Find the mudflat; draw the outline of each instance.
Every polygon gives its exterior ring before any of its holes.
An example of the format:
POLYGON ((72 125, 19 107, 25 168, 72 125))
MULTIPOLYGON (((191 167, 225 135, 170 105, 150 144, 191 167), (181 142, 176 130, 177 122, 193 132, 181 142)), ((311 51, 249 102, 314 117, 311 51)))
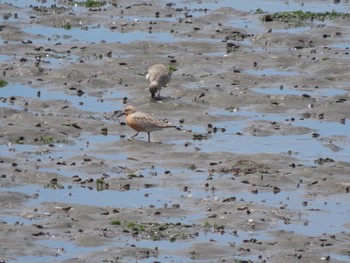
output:
POLYGON ((5 262, 324 262, 350 262, 350 221, 350 140, 350 109, 349 4, 342 1, 317 1, 280 3, 275 1, 199 1, 152 2, 126 1, 11 1, 0 3, 1 22, 0 31, 0 113, 1 117, 0 128, 0 261, 5 262), (132 140, 127 140, 135 132, 125 124, 125 119, 112 117, 114 111, 120 111, 128 105, 179 126, 181 130, 169 129, 152 133, 152 143, 147 143, 147 133, 141 133, 132 140), (162 90, 160 99, 151 99, 145 75, 150 65, 163 63, 173 71, 171 82, 162 90))

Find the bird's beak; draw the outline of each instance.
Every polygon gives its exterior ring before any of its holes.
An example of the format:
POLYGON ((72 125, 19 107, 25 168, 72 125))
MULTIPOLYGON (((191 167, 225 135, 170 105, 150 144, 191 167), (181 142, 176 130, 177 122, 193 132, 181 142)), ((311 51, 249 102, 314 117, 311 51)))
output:
POLYGON ((118 110, 116 112, 115 110, 112 116, 113 117, 115 117, 116 115, 117 118, 123 115, 124 115, 126 114, 122 111, 118 110))

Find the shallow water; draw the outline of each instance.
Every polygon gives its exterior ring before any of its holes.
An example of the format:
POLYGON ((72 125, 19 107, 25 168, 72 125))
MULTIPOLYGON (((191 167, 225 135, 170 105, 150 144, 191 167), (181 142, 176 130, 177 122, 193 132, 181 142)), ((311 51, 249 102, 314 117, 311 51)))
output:
MULTIPOLYGON (((345 196, 339 195, 314 199, 304 197, 306 191, 297 191, 283 191, 278 194, 263 192, 256 195, 251 193, 236 193, 235 197, 248 203, 265 205, 278 208, 283 204, 288 208, 300 212, 300 217, 289 224, 285 224, 280 221, 272 222, 270 227, 266 231, 254 232, 240 232, 238 237, 227 233, 223 235, 211 233, 201 233, 195 240, 170 242, 171 241, 129 240, 137 246, 150 248, 157 246, 164 250, 171 250, 173 254, 166 257, 177 261, 184 258, 176 256, 176 250, 182 250, 188 248, 196 242, 201 243, 216 241, 218 245, 226 245, 230 242, 241 243, 243 239, 256 238, 260 240, 270 239, 269 231, 276 229, 284 230, 306 235, 315 236, 325 233, 333 234, 348 230, 345 224, 349 223, 350 213, 348 209, 349 205, 345 196), (310 203, 305 208, 301 202, 306 200, 310 203)), ((299 135, 273 135, 265 137, 260 137, 248 135, 236 136, 235 132, 242 132, 248 121, 261 120, 284 122, 288 116, 273 114, 264 114, 252 111, 241 111, 233 113, 223 110, 216 110, 210 114, 239 115, 247 117, 240 121, 212 123, 214 126, 227 128, 224 133, 220 132, 214 134, 209 140, 194 141, 192 145, 201 148, 203 152, 229 151, 239 154, 270 153, 285 154, 289 151, 305 165, 315 165, 314 160, 320 157, 324 158, 329 156, 338 161, 347 161, 350 154, 350 143, 341 144, 342 150, 334 152, 323 146, 323 142, 313 139, 311 134, 299 135)), ((31 185, 9 188, 1 188, 0 191, 15 191, 30 195, 38 194, 38 198, 28 201, 26 205, 33 206, 46 202, 60 202, 84 205, 108 206, 130 208, 153 206, 161 208, 166 204, 183 203, 193 200, 210 199, 217 198, 219 200, 233 195, 223 191, 214 195, 203 190, 192 190, 189 194, 177 189, 158 187, 142 189, 132 189, 128 191, 109 190, 99 191, 75 184, 64 183, 62 189, 53 189, 38 185, 31 185)), ((115 160, 126 160, 127 156, 122 154, 110 155, 96 152, 101 146, 118 139, 115 135, 104 136, 85 133, 77 140, 75 145, 62 145, 52 149, 52 153, 46 154, 43 150, 46 146, 12 145, 16 152, 9 151, 9 156, 22 152, 27 154, 44 152, 42 162, 54 158, 61 158, 65 159, 75 156, 83 151, 87 154, 91 153, 97 158, 115 160), (86 141, 92 142, 88 148, 82 148, 86 141)), ((350 132, 350 123, 343 124, 310 119, 300 120, 296 119, 292 124, 311 128, 325 137, 332 136, 343 136, 347 137, 350 132)), ((106 247, 84 248, 80 247, 68 242, 51 240, 44 244, 54 248, 64 247, 65 253, 60 253, 56 260, 62 260, 77 255, 101 250, 106 247)), ((15 85, 11 85, 1 91, 2 96, 11 96, 19 93, 19 88, 23 97, 37 99, 36 89, 15 85)), ((42 93, 40 99, 68 99, 73 106, 80 107, 78 103, 83 98, 69 95, 55 91, 48 91, 41 89, 42 93)), ((103 105, 94 98, 87 96, 83 110, 98 109, 97 112, 109 110, 111 105, 103 105)), ((196 213, 191 215, 169 218, 169 222, 193 223, 199 219, 205 218, 205 214, 196 213)), ((76 174, 63 166, 58 169, 40 169, 41 172, 55 172, 69 178, 76 174)), ((19 258, 17 262, 24 260, 40 262, 44 262, 53 258, 48 256, 41 257, 28 256, 19 258)), ((30 221, 14 217, 3 217, 2 220, 8 223, 20 222, 26 224, 30 221)), ((329 96, 337 94, 340 90, 326 90, 319 96, 329 96)), ((206 132, 205 127, 193 125, 189 127, 195 132, 206 132)), ((188 169, 171 170, 174 177, 180 174, 189 173, 188 169)), ((196 183, 190 181, 199 179, 198 175, 189 176, 184 183, 191 185, 196 183)), ((110 244, 122 246, 127 241, 123 240, 110 244)), ((186 141, 177 140, 168 142, 180 145, 186 141)), ((165 168, 158 167, 151 171, 162 172, 165 168)), ((152 262, 153 258, 147 258, 138 262, 152 262)), ((8 151, 8 146, 0 146, 4 151, 8 151)), ((83 178, 89 176, 82 174, 77 174, 83 178)), ((147 176, 148 171, 141 171, 147 176)), ((248 255, 245 259, 253 259, 248 255)), ((267 90, 272 93, 277 90, 267 90)))
POLYGON ((20 7, 40 6, 44 6, 49 7, 52 5, 57 3, 57 0, 49 0, 41 1, 25 0, 6 0, 2 2, 9 3, 10 3, 15 6, 20 7))
POLYGON ((73 243, 60 240, 58 239, 53 239, 41 241, 36 242, 44 247, 48 248, 48 252, 53 250, 56 256, 49 255, 35 256, 37 255, 28 256, 24 256, 17 259, 9 262, 34 262, 38 263, 51 262, 60 262, 64 260, 70 259, 72 257, 85 254, 87 253, 96 252, 104 249, 108 249, 109 246, 91 247, 83 247, 73 244, 73 243))
MULTIPOLYGON (((350 123, 341 124, 340 122, 330 122, 313 119, 303 119, 297 116, 284 116, 280 114, 268 114, 242 109, 238 112, 231 112, 223 110, 214 110, 211 114, 238 116, 246 117, 242 120, 236 121, 216 122, 212 122, 212 125, 219 128, 217 133, 212 133, 208 140, 193 141, 193 147, 199 147, 201 151, 213 153, 219 151, 225 151, 240 154, 255 154, 259 153, 288 154, 292 152, 293 157, 298 158, 302 164, 309 165, 314 165, 314 160, 331 156, 334 160, 347 162, 350 155, 350 143, 348 137, 350 133, 350 123), (278 122, 312 129, 310 133, 298 135, 283 135, 255 136, 244 133, 244 129, 247 125, 247 122, 258 121, 261 120, 271 122, 278 122), (347 138, 338 142, 335 139, 334 144, 338 145, 342 150, 335 152, 324 146, 325 142, 316 139, 311 136, 315 132, 319 133, 321 138, 333 137, 338 136, 347 138), (294 117, 295 121, 287 121, 285 120, 294 117), (220 128, 225 128, 226 132, 220 132, 220 128), (236 135, 237 131, 243 133, 243 135, 236 135)), ((199 133, 205 133, 206 130, 204 126, 192 126, 188 127, 194 132, 199 133)), ((186 141, 173 143, 184 144, 186 141)))
POLYGON ((348 231, 348 227, 345 225, 349 223, 350 210, 349 212, 348 208, 350 204, 346 194, 341 194, 330 197, 326 197, 318 196, 314 198, 306 198, 301 196, 300 199, 290 198, 290 200, 286 202, 287 208, 294 209, 300 212, 300 224, 283 224, 279 225, 279 228, 289 231, 294 231, 295 233, 313 236, 318 236, 324 234, 334 234, 348 231), (308 205, 304 207, 301 205, 300 200, 308 200, 308 205))
POLYGON ((245 73, 253 75, 264 76, 275 76, 273 75, 280 76, 296 76, 301 75, 301 73, 293 71, 287 71, 268 68, 266 69, 248 70, 245 71, 245 73))
MULTIPOLYGON (((95 188, 91 189, 82 185, 76 185, 72 184, 62 184, 63 189, 58 189, 46 188, 45 186, 29 185, 15 188, 16 192, 19 192, 30 195, 38 194, 39 197, 28 202, 27 205, 34 206, 46 202, 61 202, 75 204, 99 206, 108 207, 106 206, 117 207, 131 208, 142 207, 146 207, 153 205, 156 207, 163 207, 165 203, 171 204, 180 202, 182 198, 183 193, 177 190, 173 190, 169 189, 165 190, 160 188, 133 189, 126 191, 121 191, 107 190, 99 191, 95 188), (165 192, 167 194, 165 200, 164 196, 165 192), (146 193, 149 197, 144 197, 146 193)), ((9 189, 1 188, 0 191, 9 191, 9 189)), ((97 186, 94 183, 92 187, 97 186)))
POLYGON ((48 88, 33 88, 27 85, 20 84, 16 83, 11 83, 5 87, 0 89, 0 98, 19 97, 45 101, 46 102, 57 100, 68 101, 72 107, 86 111, 94 112, 98 113, 109 112, 122 108, 121 104, 116 101, 111 100, 111 98, 120 99, 127 96, 126 92, 114 91, 108 93, 108 98, 104 101, 104 97, 100 98, 95 97, 85 93, 81 96, 78 96, 76 91, 69 91, 70 94, 67 94, 67 91, 59 90, 52 90, 48 88), (38 92, 41 92, 39 97, 38 92))
MULTIPOLYGON (((350 215, 349 204, 345 194, 337 196, 310 198, 305 197, 305 191, 301 189, 296 196, 296 191, 283 191, 277 194, 269 192, 262 192, 256 195, 249 193, 234 194, 237 199, 248 203, 276 207, 276 211, 282 205, 299 212, 299 217, 292 217, 291 223, 286 224, 279 220, 270 223, 270 227, 263 231, 245 231, 239 230, 236 235, 229 232, 222 234, 212 232, 209 228, 207 232, 202 231, 193 239, 172 241, 166 240, 156 241, 143 239, 139 240, 129 238, 117 239, 109 245, 89 248, 77 246, 72 243, 60 240, 56 238, 40 242, 45 246, 59 250, 64 248, 64 253, 58 252, 57 261, 83 254, 101 250, 114 246, 124 246, 129 243, 138 247, 151 248, 157 247, 161 250, 171 250, 169 257, 179 251, 186 249, 197 243, 215 242, 216 245, 228 246, 232 243, 239 245, 245 240, 254 238, 261 242, 273 238, 269 235, 270 231, 276 229, 288 231, 292 231, 297 234, 316 236, 324 234, 335 234, 347 230, 346 224, 350 215), (307 206, 303 205, 302 201, 309 201, 307 206)), ((171 203, 184 193, 180 191, 158 188, 126 191, 124 192, 107 190, 99 192, 75 186, 59 190, 47 189, 39 189, 35 186, 16 187, 16 191, 28 194, 39 194, 38 198, 28 202, 28 206, 46 202, 62 202, 91 205, 118 207, 142 207, 148 205, 163 206, 165 202, 171 203), (142 197, 147 191, 151 195, 147 198, 142 197), (165 195, 170 200, 163 200, 165 195), (118 204, 117 200, 124 200, 118 204)), ((174 223, 193 224, 202 216, 198 214, 177 217, 173 217, 168 221, 174 223)), ((32 224, 37 220, 30 220, 18 217, 2 217, 1 220, 10 224, 18 223, 32 224)), ((192 191, 191 196, 181 198, 202 198, 208 195, 200 191, 192 191)), ((221 191, 216 197, 220 199, 233 195, 221 191)), ((10 262, 23 262, 20 260, 33 260, 33 256, 26 256, 10 262)), ((38 258, 36 262, 43 262, 48 259, 48 255, 38 258)), ((149 258, 139 262, 151 262, 149 258)), ((175 255, 175 259, 182 258, 175 255)), ((251 259, 251 255, 246 257, 251 259)))
POLYGON ((169 42, 173 42, 177 39, 167 32, 161 33, 147 32, 141 31, 125 32, 121 32, 115 31, 102 27, 91 27, 87 29, 83 28, 72 28, 68 30, 63 28, 48 27, 40 25, 35 25, 25 28, 24 32, 38 36, 44 38, 40 40, 34 39, 33 42, 36 43, 44 43, 48 41, 60 42, 64 44, 69 43, 77 43, 81 42, 86 43, 98 43, 102 42, 115 43, 130 43, 136 41, 150 41, 169 42))
POLYGON ((271 95, 298 95, 300 96, 304 94, 309 94, 313 97, 328 97, 340 95, 344 95, 348 92, 342 89, 332 88, 327 88, 308 90, 303 90, 291 87, 283 87, 283 86, 279 88, 275 87, 269 87, 253 88, 249 90, 259 93, 271 95))
MULTIPOLYGON (((247 193, 234 193, 236 198, 248 203, 266 206, 277 209, 282 205, 299 213, 299 217, 294 217, 288 225, 279 220, 272 222, 267 230, 250 232, 239 230, 237 235, 228 232, 222 235, 210 231, 201 233, 195 239, 172 242, 165 240, 156 242, 152 240, 116 239, 110 245, 91 248, 78 246, 70 242, 54 239, 37 242, 41 245, 56 249, 64 248, 64 252, 59 252, 57 258, 50 256, 25 256, 9 262, 51 262, 64 260, 85 254, 128 244, 151 248, 158 247, 162 250, 169 251, 169 255, 137 260, 139 262, 170 261, 178 262, 189 261, 188 257, 177 256, 176 254, 196 243, 209 243, 215 240, 218 245, 227 246, 230 241, 240 245, 246 239, 268 240, 272 238, 268 232, 275 230, 284 230, 311 236, 347 232, 350 219, 349 203, 347 195, 335 194, 330 197, 318 196, 314 198, 307 196, 307 191, 301 188, 293 191, 283 191, 277 194, 271 192, 247 193), (307 201, 308 205, 304 206, 302 201, 307 201)), ((223 151, 239 154, 271 153, 276 154, 291 155, 304 165, 315 165, 314 159, 330 157, 337 161, 349 161, 350 151, 349 135, 350 131, 350 123, 330 122, 312 119, 301 120, 297 115, 294 122, 286 122, 291 116, 261 113, 248 109, 242 109, 234 113, 226 110, 213 108, 210 115, 243 116, 243 120, 211 123, 216 127, 225 128, 225 132, 212 133, 207 140, 191 141, 193 147, 199 147, 204 154, 223 151), (274 135, 262 137, 244 134, 244 130, 249 122, 258 120, 275 121, 312 129, 311 133, 300 135, 274 135), (320 138, 340 136, 346 139, 334 142, 341 150, 334 152, 324 146, 325 142, 311 137, 314 132, 320 133, 320 138), (236 132, 242 132, 244 136, 238 136, 236 132)), ((153 206, 157 208, 177 203, 189 206, 196 200, 221 200, 233 195, 229 192, 221 191, 214 194, 203 189, 194 189, 187 193, 180 189, 170 189, 161 185, 150 188, 132 188, 128 191, 116 190, 97 191, 94 183, 92 189, 73 183, 62 183, 63 189, 46 188, 45 185, 31 184, 15 187, 1 187, 0 192, 13 191, 31 195, 38 194, 38 198, 29 200, 25 204, 32 207, 45 202, 61 202, 74 204, 133 208, 153 206)), ((78 43, 98 43, 104 41, 111 43, 130 43, 136 41, 152 41, 169 43, 177 41, 197 41, 216 42, 221 41, 216 39, 185 38, 177 37, 168 32, 160 33, 152 33, 137 31, 123 33, 103 27, 89 27, 87 31, 76 27, 69 30, 38 25, 33 25, 23 29, 27 34, 40 35, 41 39, 34 39, 33 44, 54 44, 58 42, 65 44, 78 43)), ((66 159, 85 154, 92 155, 97 158, 117 162, 127 160, 127 153, 106 154, 102 152, 103 146, 123 139, 112 133, 107 136, 84 133, 69 144, 55 144, 56 147, 29 145, 0 145, 0 151, 7 157, 15 158, 20 155, 30 158, 41 158, 43 164, 48 164, 52 158, 66 159)), ((55 100, 67 101, 71 106, 83 111, 95 113, 98 118, 103 118, 100 114, 122 108, 122 104, 118 101, 129 94, 121 92, 113 92, 97 97, 85 93, 81 96, 61 90, 53 90, 49 87, 33 88, 24 84, 11 83, 0 91, 0 98, 18 97, 49 102, 55 100)), ((247 1, 243 0, 225 0, 219 1, 185 3, 177 0, 175 7, 188 7, 195 18, 209 13, 199 10, 205 8, 212 10, 227 6, 244 11, 253 11, 260 8, 264 11, 273 12, 291 10, 300 10, 317 12, 330 11, 349 11, 348 3, 298 3, 282 1, 258 0, 247 1)), ((268 95, 291 95, 300 96, 306 93, 318 98, 329 97, 343 94, 347 91, 331 87, 322 89, 300 90, 289 87, 280 88, 260 87, 251 90, 268 95)), ((185 185, 198 185, 198 180, 205 181, 206 173, 199 174, 185 169, 171 169, 172 177, 179 178, 185 185)), ((296 71, 269 69, 248 70, 244 73, 261 76, 299 76, 304 74, 296 71)), ((206 211, 167 218, 167 222, 188 224, 195 223, 206 218, 206 211)), ((82 178, 90 178, 90 175, 63 166, 58 168, 40 168, 39 172, 56 173, 68 178, 77 174, 82 178)), ((79 58, 72 56, 59 58, 45 57, 42 66, 55 69, 79 58)), ((257 32, 262 30, 261 22, 241 21, 234 18, 227 24, 240 28, 254 28, 257 32)), ((30 225, 34 221, 21 217, 1 215, 0 220, 9 224, 21 223, 30 225)), ((28 0, 24 1, 16 0, 10 2, 16 6, 27 7, 32 4, 49 6, 57 2, 53 0, 42 3, 28 0)), ((206 127, 201 124, 184 125, 185 128, 191 129, 196 133, 207 133, 206 127)), ((310 27, 278 29, 273 32, 301 33, 310 27)), ((151 172, 163 173, 166 167, 156 167, 149 170, 145 169, 137 172, 149 177, 151 172)), ((155 17, 124 16, 129 20, 152 21, 155 17)), ((180 147, 189 140, 178 139, 165 142, 180 147)), ((255 261, 259 259, 255 256, 238 256, 234 258, 255 261)), ((348 44, 343 42, 330 46, 334 48, 346 49, 348 44)), ((208 56, 224 56, 225 52, 211 52, 202 54, 208 56)), ((0 105, 22 110, 23 106, 6 103, 0 105)), ((347 261, 348 257, 331 253, 332 258, 347 261)), ((1 62, 12 60, 12 56, 0 55, 1 62)), ((178 17, 160 19, 174 22, 178 17)), ((251 41, 247 40, 241 43, 252 46, 251 41)), ((83 8, 72 9, 84 13, 83 8)), ((115 177, 122 176, 117 173, 110 173, 115 177)), ((145 135, 137 138, 144 141, 145 135)))

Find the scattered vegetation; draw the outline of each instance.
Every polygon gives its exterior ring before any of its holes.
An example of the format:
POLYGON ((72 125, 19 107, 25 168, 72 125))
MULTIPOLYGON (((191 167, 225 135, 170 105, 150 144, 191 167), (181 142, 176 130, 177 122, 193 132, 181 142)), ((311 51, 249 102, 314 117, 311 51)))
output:
POLYGON ((256 10, 256 14, 262 14, 263 12, 264 11, 260 8, 259 8, 257 9, 256 10))
POLYGON ((127 177, 129 179, 136 178, 140 177, 133 173, 130 174, 128 174, 127 177))
POLYGON ((85 1, 85 7, 98 7, 103 6, 107 3, 105 1, 93 0, 89 0, 85 1))
POLYGON ((2 14, 3 19, 6 20, 7 20, 12 17, 12 13, 10 12, 8 13, 6 13, 2 14))
POLYGON ((188 167, 189 169, 193 171, 197 169, 196 165, 194 164, 190 164, 188 167))
POLYGON ((35 142, 41 142, 41 143, 50 145, 55 143, 68 144, 69 142, 68 140, 64 139, 60 139, 60 140, 55 138, 53 135, 44 135, 42 136, 38 139, 34 139, 35 142))
POLYGON ((343 18, 348 18, 350 17, 350 13, 337 12, 333 10, 332 12, 321 12, 317 13, 315 12, 308 12, 310 11, 305 12, 300 10, 298 11, 278 12, 271 15, 272 20, 291 22, 310 21, 316 20, 321 21, 330 20, 338 18, 345 19, 343 18))
POLYGON ((45 144, 51 144, 55 142, 55 140, 54 136, 50 135, 43 135, 45 136, 41 136, 40 141, 44 143, 45 144))
POLYGON ((0 79, 0 88, 2 88, 8 85, 8 82, 4 80, 0 79))
POLYGON ((17 144, 23 144, 23 142, 25 139, 25 137, 23 136, 21 136, 19 137, 15 140, 16 145, 17 144))
POLYGON ((212 224, 210 224, 207 220, 205 223, 204 221, 203 227, 207 229, 212 228, 218 228, 219 227, 216 223, 212 224))
POLYGON ((148 239, 155 241, 167 239, 171 242, 175 242, 178 239, 187 239, 188 235, 182 232, 178 233, 170 233, 169 229, 174 225, 171 223, 166 223, 162 224, 158 223, 139 223, 128 221, 122 222, 118 220, 113 220, 110 225, 119 226, 125 229, 124 231, 130 232, 133 236, 137 236, 141 235, 148 239))
POLYGON ((45 189, 49 189, 58 190, 64 189, 64 186, 63 185, 58 183, 57 180, 51 180, 49 183, 44 186, 45 189))
POLYGON ((322 165, 326 163, 331 163, 336 162, 332 159, 327 157, 328 158, 321 158, 314 160, 314 163, 320 165, 322 165))
POLYGON ((108 190, 109 188, 109 183, 106 183, 104 180, 99 178, 99 179, 96 180, 96 190, 99 191, 108 190))
POLYGON ((111 225, 121 225, 121 222, 119 220, 115 220, 111 222, 111 225))
POLYGON ((168 69, 172 72, 178 71, 177 70, 177 69, 170 65, 169 65, 168 69))
POLYGON ((225 39, 227 40, 238 41, 242 41, 246 38, 248 37, 252 37, 254 35, 238 31, 229 31, 225 39))
POLYGON ((88 0, 84 1, 74 1, 70 2, 70 5, 76 5, 85 7, 89 8, 96 7, 100 7, 106 5, 106 1, 94 0, 88 0))
POLYGON ((139 224, 132 222, 127 222, 126 225, 127 228, 139 231, 143 231, 142 232, 146 230, 146 229, 145 225, 141 224, 139 224))
POLYGON ((72 25, 68 22, 63 25, 57 27, 62 28, 66 30, 71 30, 72 29, 72 25))

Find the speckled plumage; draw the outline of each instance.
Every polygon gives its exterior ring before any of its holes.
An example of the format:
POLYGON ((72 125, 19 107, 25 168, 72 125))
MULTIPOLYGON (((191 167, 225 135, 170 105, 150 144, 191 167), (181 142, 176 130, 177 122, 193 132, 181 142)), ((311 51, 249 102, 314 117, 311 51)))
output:
POLYGON ((150 83, 149 88, 152 98, 154 98, 156 93, 158 92, 158 97, 160 97, 160 93, 161 87, 162 87, 169 83, 169 82, 171 78, 171 71, 165 65, 161 64, 157 64, 150 67, 147 72, 146 78, 150 83))
POLYGON ((136 109, 132 106, 127 106, 124 110, 122 114, 118 116, 125 115, 126 115, 126 121, 127 125, 133 129, 138 132, 136 134, 130 137, 131 138, 137 136, 139 132, 147 132, 148 136, 148 142, 150 142, 150 133, 156 131, 158 131, 164 128, 176 128, 176 126, 172 124, 164 122, 165 121, 158 120, 153 117, 152 116, 142 112, 136 111, 136 109))

